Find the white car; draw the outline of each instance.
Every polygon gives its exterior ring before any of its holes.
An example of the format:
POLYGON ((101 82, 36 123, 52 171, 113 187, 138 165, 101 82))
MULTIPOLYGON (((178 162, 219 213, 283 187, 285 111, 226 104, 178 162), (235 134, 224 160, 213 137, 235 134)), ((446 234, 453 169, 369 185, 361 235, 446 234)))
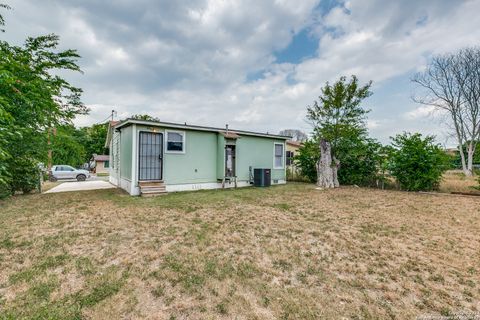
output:
POLYGON ((84 181, 88 178, 90 177, 90 172, 86 170, 80 169, 76 169, 68 165, 54 165, 56 166, 52 166, 51 171, 49 175, 49 180, 54 182, 55 181, 62 179, 75 179, 78 181, 84 181))

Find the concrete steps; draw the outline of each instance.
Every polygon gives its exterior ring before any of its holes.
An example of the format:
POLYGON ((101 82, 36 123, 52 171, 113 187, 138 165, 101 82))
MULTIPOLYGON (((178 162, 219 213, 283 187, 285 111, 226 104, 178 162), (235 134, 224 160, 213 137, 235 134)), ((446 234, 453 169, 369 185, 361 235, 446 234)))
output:
POLYGON ((140 181, 139 184, 140 189, 140 193, 142 197, 151 197, 156 196, 163 195, 167 194, 166 187, 163 182, 164 181, 140 181))

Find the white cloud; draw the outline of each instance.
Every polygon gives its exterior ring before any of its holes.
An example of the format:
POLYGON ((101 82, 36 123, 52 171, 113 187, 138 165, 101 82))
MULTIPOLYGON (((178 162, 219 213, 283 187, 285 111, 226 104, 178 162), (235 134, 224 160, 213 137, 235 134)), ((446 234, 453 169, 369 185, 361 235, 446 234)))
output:
MULTIPOLYGON (((317 1, 258 1, 210 0, 181 2, 144 0, 134 2, 123 0, 110 4, 91 0, 79 2, 44 2, 17 0, 10 3, 15 10, 7 14, 7 39, 18 42, 26 36, 54 32, 61 36, 62 47, 77 48, 82 56, 81 65, 86 74, 69 76, 72 82, 85 89, 84 101, 93 108, 90 117, 79 117, 76 124, 83 125, 99 121, 106 117, 113 105, 121 116, 147 112, 164 120, 222 126, 226 123, 238 128, 274 132, 284 128, 297 127, 309 132, 309 126, 304 120, 306 106, 316 99, 325 81, 332 81, 343 75, 357 74, 362 82, 374 79, 376 91, 388 90, 382 86, 387 80, 402 77, 421 69, 431 53, 441 53, 477 43, 480 36, 479 1, 406 0, 402 1, 368 0, 345 1, 344 7, 336 7, 324 16, 318 16, 317 1), (294 35, 308 26, 318 38, 318 51, 312 57, 297 64, 276 64, 274 52, 286 47, 294 35), (247 81, 249 74, 263 72, 265 76, 254 81, 247 81)), ((369 125, 372 133, 384 138, 407 129, 423 131, 427 128, 422 120, 428 108, 419 107, 408 101, 403 105, 396 105, 397 97, 385 95, 382 100, 375 100, 369 125)), ((402 92, 405 97, 411 92, 402 92)))
POLYGON ((375 129, 380 127, 381 125, 381 124, 379 120, 369 119, 368 119, 366 124, 368 129, 375 129))
POLYGON ((433 116, 436 110, 434 106, 420 106, 404 114, 404 117, 409 120, 415 120, 421 118, 429 117, 433 116))

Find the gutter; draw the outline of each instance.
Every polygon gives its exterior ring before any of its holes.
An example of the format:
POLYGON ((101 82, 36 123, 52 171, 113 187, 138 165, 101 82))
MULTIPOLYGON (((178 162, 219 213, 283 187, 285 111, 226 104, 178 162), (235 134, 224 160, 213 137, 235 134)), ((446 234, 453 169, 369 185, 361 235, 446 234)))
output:
MULTIPOLYGON (((141 120, 128 119, 116 125, 114 128, 117 129, 131 125, 136 124, 150 126, 154 126, 171 128, 180 129, 188 129, 196 131, 202 131, 220 133, 225 133, 225 128, 207 127, 203 126, 182 124, 166 122, 161 122, 141 120)), ((235 130, 229 129, 229 133, 233 133, 252 136, 257 136, 262 137, 279 139, 284 140, 288 140, 292 138, 290 136, 286 136, 263 133, 249 131, 239 130, 235 130)))

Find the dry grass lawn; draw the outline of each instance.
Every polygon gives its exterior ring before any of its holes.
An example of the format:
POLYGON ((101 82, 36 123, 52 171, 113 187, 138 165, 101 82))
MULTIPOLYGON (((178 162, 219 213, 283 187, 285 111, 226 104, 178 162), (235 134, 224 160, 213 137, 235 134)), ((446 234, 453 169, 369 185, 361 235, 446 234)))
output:
POLYGON ((447 193, 454 192, 470 193, 475 194, 480 194, 480 190, 477 188, 479 187, 478 176, 471 177, 467 177, 459 170, 452 170, 446 172, 443 177, 443 180, 438 191, 447 193))
POLYGON ((480 198, 419 194, 347 187, 331 191, 320 191, 308 184, 290 184, 266 189, 252 188, 172 194, 155 198, 133 198, 117 190, 39 195, 18 196, 0 204, 0 311, 4 318, 67 319, 319 319, 386 319, 403 319, 425 314, 449 314, 460 311, 480 312, 480 198))

